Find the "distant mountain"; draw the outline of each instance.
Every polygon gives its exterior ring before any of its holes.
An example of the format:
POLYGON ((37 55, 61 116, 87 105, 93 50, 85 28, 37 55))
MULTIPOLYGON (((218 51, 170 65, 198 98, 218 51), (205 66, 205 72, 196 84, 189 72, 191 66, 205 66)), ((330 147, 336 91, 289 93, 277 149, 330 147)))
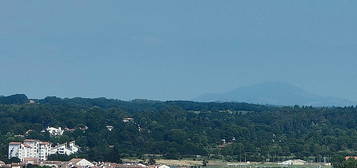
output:
POLYGON ((214 101, 223 102, 242 102, 262 104, 281 105, 294 105, 329 106, 344 106, 357 105, 357 102, 353 102, 349 100, 339 98, 319 96, 308 92, 298 87, 286 83, 278 82, 271 82, 267 83, 263 83, 245 87, 242 87, 225 93, 207 94, 202 95, 194 99, 195 101, 208 102, 214 101))

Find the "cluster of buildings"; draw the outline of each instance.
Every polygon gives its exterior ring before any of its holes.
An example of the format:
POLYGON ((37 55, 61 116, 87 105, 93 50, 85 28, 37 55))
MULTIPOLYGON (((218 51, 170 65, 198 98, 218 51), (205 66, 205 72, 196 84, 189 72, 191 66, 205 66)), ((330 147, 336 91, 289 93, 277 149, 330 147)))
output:
POLYGON ((80 147, 76 145, 74 141, 68 143, 62 144, 54 145, 48 142, 43 142, 38 140, 32 139, 26 139, 22 142, 11 142, 9 143, 8 156, 9 159, 14 157, 18 158, 22 161, 26 160, 27 159, 32 159, 43 160, 41 161, 47 160, 48 156, 54 154, 61 154, 70 155, 78 152, 79 148, 80 147))
POLYGON ((122 164, 106 162, 91 162, 85 159, 81 158, 75 158, 68 161, 54 161, 24 160, 23 162, 19 163, 5 164, 4 162, 0 161, 0 167, 11 168, 25 168, 27 164, 28 165, 30 164, 32 165, 45 166, 55 168, 170 168, 169 166, 163 165, 153 165, 147 166, 143 164, 122 164))
POLYGON ((9 168, 24 168, 28 165, 30 164, 33 165, 44 166, 56 168, 75 168, 73 167, 80 168, 84 168, 95 167, 95 165, 87 160, 85 159, 75 158, 68 161, 42 161, 30 159, 27 159, 23 161, 20 163, 5 164, 4 162, 2 165, 0 161, 0 167, 9 168))

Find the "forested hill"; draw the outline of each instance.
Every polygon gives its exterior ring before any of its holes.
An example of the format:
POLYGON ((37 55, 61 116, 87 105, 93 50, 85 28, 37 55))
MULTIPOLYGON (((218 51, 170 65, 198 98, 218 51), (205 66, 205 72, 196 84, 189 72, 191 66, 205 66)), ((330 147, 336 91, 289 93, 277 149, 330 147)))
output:
POLYGON ((343 107, 319 108, 294 106, 288 107, 266 106, 242 103, 201 103, 185 101, 169 101, 165 102, 145 100, 124 101, 101 98, 92 99, 82 98, 63 99, 55 97, 48 97, 44 99, 32 101, 3 101, 3 96, 0 100, 0 160, 6 160, 7 154, 7 144, 11 141, 19 141, 26 138, 38 139, 55 143, 63 143, 74 139, 81 148, 81 152, 77 156, 99 161, 117 161, 124 156, 141 157, 145 154, 159 154, 167 158, 193 157, 200 154, 202 157, 219 158, 230 160, 239 160, 246 159, 252 161, 275 161, 290 158, 296 158, 320 160, 324 157, 329 157, 339 153, 355 154, 357 150, 357 107, 343 107), (73 131, 66 131, 64 135, 59 137, 52 137, 40 131, 49 126, 68 128, 73 131), (106 126, 114 126, 113 130, 109 131, 106 126))
POLYGON ((0 104, 24 104, 29 102, 29 100, 27 96, 23 94, 15 94, 17 95, 5 96, 0 96, 0 104))

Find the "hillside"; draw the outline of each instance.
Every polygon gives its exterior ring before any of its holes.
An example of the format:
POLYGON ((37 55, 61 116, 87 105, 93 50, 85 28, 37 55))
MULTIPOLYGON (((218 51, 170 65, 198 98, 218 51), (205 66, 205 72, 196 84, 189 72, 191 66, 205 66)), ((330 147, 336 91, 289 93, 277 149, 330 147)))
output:
POLYGON ((252 161, 275 161, 290 158, 320 159, 324 157, 330 157, 338 153, 356 154, 357 150, 357 107, 318 108, 293 106, 294 107, 281 107, 267 106, 243 103, 201 103, 186 101, 169 101, 165 102, 144 100, 124 101, 103 98, 91 99, 83 98, 63 99, 55 97, 49 97, 44 99, 38 100, 33 104, 0 104, 0 160, 6 160, 7 150, 7 144, 12 141, 19 141, 26 138, 37 139, 54 143, 63 143, 74 139, 81 148, 81 152, 75 157, 82 157, 98 161, 119 161, 119 158, 128 157, 142 157, 146 154, 156 154, 165 158, 175 159, 183 157, 192 157, 199 155, 206 157, 230 160, 240 160, 243 156, 252 161), (52 137, 47 133, 40 132, 48 126, 52 126, 72 129, 76 131, 66 131, 62 137, 52 137), (105 126, 112 126, 114 130, 110 131, 105 126), (82 130, 83 126, 87 126, 88 130, 82 130))
POLYGON ((27 96, 23 94, 15 94, 17 95, 5 96, 0 96, 0 104, 24 104, 29 102, 29 100, 27 96))
POLYGON ((227 102, 242 102, 262 104, 281 105, 291 105, 324 106, 344 106, 357 105, 357 102, 353 102, 345 99, 336 98, 332 97, 326 97, 312 94, 300 88, 286 83, 276 82, 270 82, 268 83, 263 83, 245 87, 242 87, 225 93, 207 94, 202 95, 194 99, 196 101, 208 102, 212 101, 227 102))

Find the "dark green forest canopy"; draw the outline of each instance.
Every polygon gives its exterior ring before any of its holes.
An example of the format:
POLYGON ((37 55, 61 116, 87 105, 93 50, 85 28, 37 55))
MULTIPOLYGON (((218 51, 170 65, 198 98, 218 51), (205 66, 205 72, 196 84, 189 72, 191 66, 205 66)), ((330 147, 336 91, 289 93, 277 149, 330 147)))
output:
POLYGON ((158 154, 168 158, 178 158, 198 155, 214 158, 222 158, 230 160, 243 160, 242 158, 252 161, 275 161, 290 158, 303 158, 314 157, 315 161, 324 157, 331 157, 338 153, 352 155, 357 152, 357 107, 339 107, 319 108, 295 106, 291 107, 283 107, 258 105, 243 103, 202 103, 186 101, 166 101, 168 102, 144 100, 124 101, 101 98, 92 99, 82 98, 63 99, 55 97, 49 97, 39 100, 34 103, 21 103, 22 96, 14 99, 14 104, 7 99, 6 103, 0 102, 0 160, 5 160, 7 156, 7 146, 10 141, 20 141, 27 137, 55 143, 62 143, 74 140, 82 148, 78 156, 98 161, 117 161, 121 157, 141 157, 145 154, 158 154), (62 137, 52 137, 40 131, 51 126, 75 129, 75 131, 66 131, 62 137), (134 118, 128 122, 123 122, 123 118, 134 118), (107 130, 108 125, 115 127, 112 131, 107 130), (79 129, 88 126, 87 130, 79 129))

